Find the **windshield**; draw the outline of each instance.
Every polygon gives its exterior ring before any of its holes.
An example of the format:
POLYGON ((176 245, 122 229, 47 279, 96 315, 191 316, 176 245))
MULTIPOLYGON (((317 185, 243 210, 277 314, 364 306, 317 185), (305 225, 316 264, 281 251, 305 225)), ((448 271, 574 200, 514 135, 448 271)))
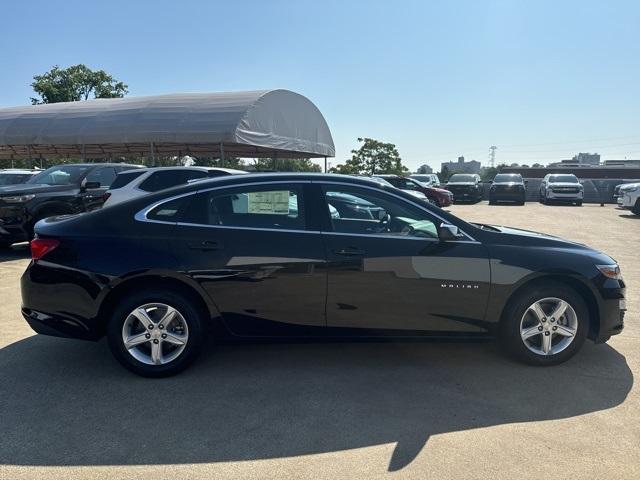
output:
POLYGON ((83 175, 89 168, 88 166, 72 165, 62 165, 60 166, 55 166, 43 171, 30 179, 25 183, 30 184, 63 185, 77 184, 79 182, 83 175))
POLYGON ((385 179, 380 177, 368 177, 372 180, 373 180, 382 185, 389 186, 393 187, 393 185, 385 179))
POLYGON ((432 182, 432 179, 430 175, 422 175, 418 174, 420 175, 411 175, 411 178, 424 183, 428 183, 432 182))
POLYGON ((578 178, 574 175, 551 175, 548 182, 553 183, 563 182, 570 183, 578 183, 578 178))
POLYGON ((27 174, 3 173, 0 173, 0 185, 11 185, 24 183, 32 175, 27 174))
POLYGON ((522 182, 522 176, 519 174, 498 174, 494 179, 494 183, 511 182, 522 182))
POLYGON ((453 174, 449 180, 449 182, 475 182, 476 180, 475 176, 470 174, 453 174))

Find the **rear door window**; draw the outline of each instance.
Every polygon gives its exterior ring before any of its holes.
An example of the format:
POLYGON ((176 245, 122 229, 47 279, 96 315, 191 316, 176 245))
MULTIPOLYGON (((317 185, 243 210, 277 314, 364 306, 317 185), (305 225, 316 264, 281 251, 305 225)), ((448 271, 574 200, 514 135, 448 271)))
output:
POLYGON ((301 230, 305 228, 303 199, 301 186, 281 185, 277 185, 240 187, 223 191, 215 190, 200 193, 195 195, 184 216, 184 222, 192 224, 215 226, 237 227, 263 229, 290 229, 301 230))
POLYGON ((142 182, 138 188, 144 191, 151 192, 155 192, 176 186, 188 183, 188 181, 194 179, 206 177, 206 172, 198 170, 165 170, 163 171, 157 171, 153 173, 146 179, 142 182))

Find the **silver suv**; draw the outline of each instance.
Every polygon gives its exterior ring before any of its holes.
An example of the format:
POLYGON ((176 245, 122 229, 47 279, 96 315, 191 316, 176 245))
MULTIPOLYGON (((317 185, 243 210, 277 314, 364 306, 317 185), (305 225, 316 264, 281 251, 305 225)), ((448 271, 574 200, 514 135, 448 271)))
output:
POLYGON ((552 202, 561 202, 574 203, 579 206, 582 205, 584 194, 584 188, 575 175, 571 174, 547 174, 543 179, 540 188, 540 201, 544 204, 548 204, 552 202))

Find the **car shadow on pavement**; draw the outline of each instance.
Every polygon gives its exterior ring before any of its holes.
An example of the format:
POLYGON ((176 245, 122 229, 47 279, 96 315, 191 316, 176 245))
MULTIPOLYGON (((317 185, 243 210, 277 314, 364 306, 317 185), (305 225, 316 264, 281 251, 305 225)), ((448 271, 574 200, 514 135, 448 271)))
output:
POLYGON ((640 219, 640 215, 637 215, 629 213, 630 214, 619 214, 619 217, 627 219, 640 219))
POLYGON ((7 465, 136 465, 236 461, 287 457, 339 451, 396 442, 388 467, 391 472, 405 467, 419 454, 431 435, 510 423, 560 419, 609 409, 623 403, 633 384, 633 376, 623 356, 609 346, 586 344, 582 352, 568 363, 552 368, 527 367, 502 357, 492 343, 449 344, 435 343, 412 343, 225 345, 209 350, 189 370, 168 379, 143 379, 126 372, 112 359, 104 342, 93 343, 38 336, 33 336, 0 349, 1 407, 0 463, 7 465))
POLYGON ((17 244, 10 247, 0 248, 0 263, 3 262, 16 260, 29 258, 30 256, 29 243, 25 243, 23 244, 17 244))

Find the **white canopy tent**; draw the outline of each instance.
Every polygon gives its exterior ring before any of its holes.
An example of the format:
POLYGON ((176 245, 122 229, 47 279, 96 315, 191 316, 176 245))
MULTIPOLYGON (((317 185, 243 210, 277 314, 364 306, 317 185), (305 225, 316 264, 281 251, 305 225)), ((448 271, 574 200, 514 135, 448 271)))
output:
POLYGON ((133 97, 35 105, 0 109, 0 159, 30 159, 60 157, 93 158, 108 158, 114 155, 168 156, 183 155, 218 157, 233 156, 237 157, 308 158, 333 157, 335 153, 334 143, 326 121, 316 106, 304 96, 287 90, 278 90, 214 93, 174 94, 145 97, 133 97))

